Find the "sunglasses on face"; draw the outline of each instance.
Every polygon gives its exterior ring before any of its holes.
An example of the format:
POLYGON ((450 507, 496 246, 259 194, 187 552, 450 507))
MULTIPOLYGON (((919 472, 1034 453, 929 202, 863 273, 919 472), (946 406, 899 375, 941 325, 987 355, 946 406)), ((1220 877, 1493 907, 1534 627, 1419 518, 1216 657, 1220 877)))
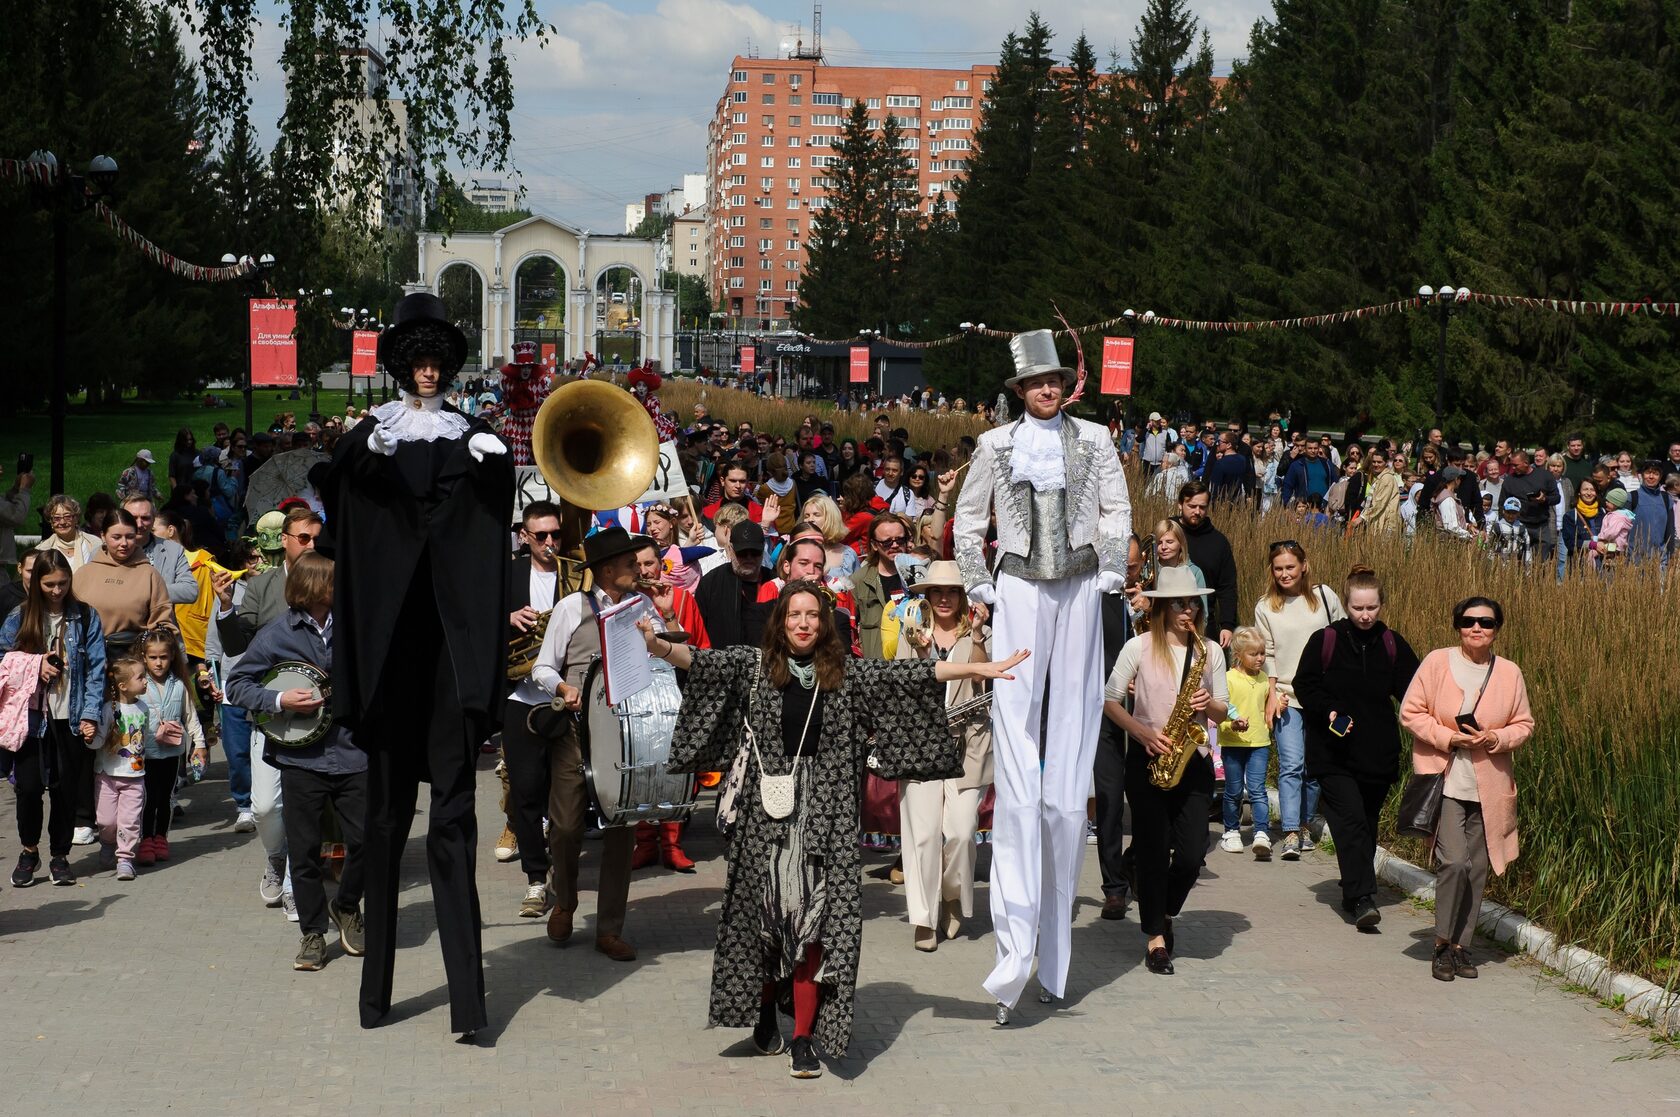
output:
POLYGON ((906 536, 900 535, 890 537, 878 538, 874 541, 876 547, 883 550, 894 549, 901 549, 905 546, 907 541, 906 536))
POLYGON ((1464 616, 1455 621, 1455 627, 1460 630, 1468 630, 1472 628, 1479 628, 1490 631, 1495 631, 1501 626, 1494 618, 1481 616, 1464 616))
POLYGON ((287 537, 295 540, 302 544, 306 544, 313 545, 320 533, 298 532, 300 533, 286 533, 287 537))
POLYGON ((1281 550, 1289 548, 1299 548, 1300 544, 1296 541, 1292 539, 1287 539, 1273 542, 1267 545, 1269 553, 1274 554, 1281 550))
POLYGON ((1167 602, 1167 608, 1175 612, 1191 612, 1198 608, 1199 602, 1193 599, 1172 599, 1167 602))
POLYGON ((558 530, 553 530, 537 531, 527 530, 527 534, 534 540, 541 542, 545 542, 554 539, 558 539, 562 533, 558 530))

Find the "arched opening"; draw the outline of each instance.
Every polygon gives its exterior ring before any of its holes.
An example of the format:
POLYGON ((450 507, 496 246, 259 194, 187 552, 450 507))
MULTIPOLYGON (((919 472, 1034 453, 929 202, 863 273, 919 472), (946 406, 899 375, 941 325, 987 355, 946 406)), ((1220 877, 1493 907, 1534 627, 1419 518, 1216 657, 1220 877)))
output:
POLYGON ((519 263, 515 273, 513 331, 515 341, 534 341, 543 361, 552 367, 566 357, 566 320, 567 286, 565 271, 554 257, 538 254, 519 263))
POLYGON ((438 294, 444 303, 446 316, 467 336, 468 353, 463 373, 476 373, 482 369, 485 357, 482 351, 484 311, 484 282, 475 267, 465 263, 450 263, 439 270, 437 281, 438 294))
POLYGON ((609 265, 596 278, 592 307, 593 314, 592 333, 595 341, 593 350, 600 360, 608 366, 632 366, 641 359, 644 307, 644 282, 635 270, 625 265, 609 265))

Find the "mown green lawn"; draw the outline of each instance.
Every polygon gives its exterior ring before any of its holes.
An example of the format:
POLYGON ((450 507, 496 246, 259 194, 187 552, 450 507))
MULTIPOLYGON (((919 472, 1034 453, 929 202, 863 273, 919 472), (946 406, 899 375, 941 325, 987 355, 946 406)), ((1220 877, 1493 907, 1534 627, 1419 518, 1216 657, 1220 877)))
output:
MULTIPOLYGON (((228 395, 235 407, 212 409, 197 401, 142 402, 137 400, 90 410, 74 402, 66 416, 65 485, 70 494, 83 501, 94 491, 114 492, 119 475, 140 448, 148 448, 154 455, 161 488, 167 496, 167 462, 178 430, 185 425, 193 430, 201 447, 210 443, 212 426, 219 421, 238 427, 243 417, 236 394, 228 395)), ((0 486, 10 487, 19 452, 34 453, 36 481, 34 496, 36 509, 50 494, 50 421, 46 412, 9 412, 0 413, 0 466, 6 471, 0 486)), ((271 412, 274 406, 258 392, 257 417, 261 421, 265 405, 271 412)))

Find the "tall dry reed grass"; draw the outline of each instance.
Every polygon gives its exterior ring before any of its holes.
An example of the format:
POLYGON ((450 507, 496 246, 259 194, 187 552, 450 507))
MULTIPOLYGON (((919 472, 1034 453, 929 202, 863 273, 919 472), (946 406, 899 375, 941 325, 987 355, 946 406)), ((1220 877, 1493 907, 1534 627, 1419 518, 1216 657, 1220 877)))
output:
MULTIPOLYGON (((1656 568, 1621 572, 1611 580, 1579 573, 1558 584, 1548 571, 1529 570, 1439 537, 1393 538, 1302 527, 1278 512, 1261 519, 1251 509, 1214 508, 1214 521, 1230 539, 1239 569, 1239 615, 1250 624, 1255 602, 1266 587, 1268 543, 1293 538, 1304 544, 1313 577, 1338 590, 1353 563, 1369 564, 1384 581, 1386 621, 1422 653, 1457 642, 1449 621, 1454 603, 1475 593, 1500 601, 1507 619, 1495 649, 1523 669, 1536 720, 1534 736, 1515 756, 1520 857, 1489 892, 1554 932, 1668 988, 1680 987, 1680 698, 1680 672, 1674 653, 1680 639, 1680 587, 1664 590, 1656 568)), ((1386 845, 1420 864, 1427 855, 1422 842, 1394 837, 1392 800, 1385 815, 1386 845)), ((1174 512, 1159 501, 1142 501, 1134 516, 1138 523, 1174 512)))
MULTIPOLYGON (((874 434, 874 412, 841 412, 825 402, 760 397, 737 389, 711 387, 696 382, 668 380, 659 393, 665 408, 675 411, 681 424, 691 423, 694 403, 704 402, 715 419, 732 425, 751 421, 754 430, 791 438, 806 415, 815 414, 820 422, 833 422, 838 438, 853 438, 861 442, 874 434)), ((989 427, 977 417, 909 410, 904 412, 894 409, 887 411, 894 426, 908 430, 910 445, 919 450, 951 446, 964 434, 977 436, 989 427)))

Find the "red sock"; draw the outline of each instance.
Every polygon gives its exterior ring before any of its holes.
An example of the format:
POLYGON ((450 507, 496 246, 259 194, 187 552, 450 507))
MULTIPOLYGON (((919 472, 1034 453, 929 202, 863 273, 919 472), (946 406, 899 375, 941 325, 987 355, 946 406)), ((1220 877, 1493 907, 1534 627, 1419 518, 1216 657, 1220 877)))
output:
POLYGON ((794 1036, 808 1038, 813 1034, 820 997, 820 989, 814 978, 820 967, 822 952, 821 944, 813 944, 808 947, 804 958, 794 972, 792 979, 792 991, 794 1006, 794 1036))

